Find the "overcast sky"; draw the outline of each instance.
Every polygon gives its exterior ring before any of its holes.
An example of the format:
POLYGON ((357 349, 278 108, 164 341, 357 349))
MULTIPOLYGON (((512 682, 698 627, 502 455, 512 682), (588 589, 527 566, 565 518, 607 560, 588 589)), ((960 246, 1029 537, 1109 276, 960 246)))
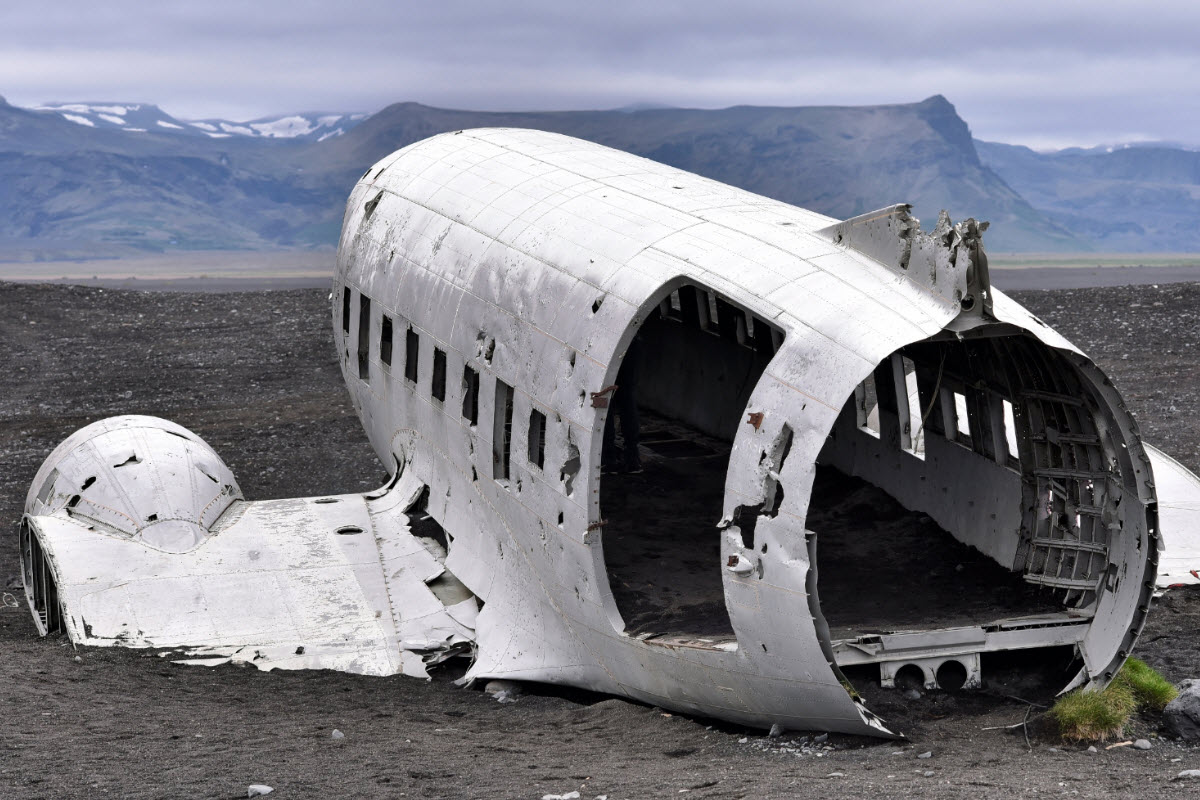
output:
POLYGON ((311 0, 159 0, 56 0, 53 4, 9 1, 0 9, 0 94, 18 106, 54 101, 154 102, 176 117, 247 119, 291 110, 375 111, 393 102, 409 100, 445 107, 496 110, 613 108, 640 101, 709 109, 736 105, 849 105, 914 102, 939 92, 951 100, 978 138, 1047 147, 1152 139, 1200 143, 1200 3, 1034 2, 795 2, 639 0, 540 1, 456 0, 315 2, 311 0))

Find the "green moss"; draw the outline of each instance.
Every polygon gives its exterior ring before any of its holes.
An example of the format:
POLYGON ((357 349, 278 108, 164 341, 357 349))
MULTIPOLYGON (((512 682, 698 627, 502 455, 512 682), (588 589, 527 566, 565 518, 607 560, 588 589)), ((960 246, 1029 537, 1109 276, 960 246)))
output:
POLYGON ((1062 737, 1069 740, 1104 740, 1121 734, 1128 719, 1139 707, 1159 711, 1178 694, 1175 688, 1160 675, 1142 661, 1132 658, 1127 660, 1118 674, 1103 691, 1074 691, 1060 698, 1050 711, 1058 723, 1062 737))

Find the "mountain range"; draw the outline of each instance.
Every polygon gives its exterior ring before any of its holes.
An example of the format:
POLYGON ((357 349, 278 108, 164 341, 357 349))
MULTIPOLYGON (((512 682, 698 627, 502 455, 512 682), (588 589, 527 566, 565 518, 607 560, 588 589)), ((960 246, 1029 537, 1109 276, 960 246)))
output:
POLYGON ((580 112, 472 112, 398 102, 373 115, 328 112, 284 115, 249 121, 175 119, 152 104, 88 102, 48 104, 36 109, 17 108, 0 99, 0 260, 102 257, 158 250, 268 249, 335 245, 347 193, 365 169, 388 152, 436 133, 475 127, 535 127, 596 141, 836 217, 846 217, 898 202, 910 202, 929 228, 943 207, 957 220, 970 215, 993 223, 986 240, 991 251, 1200 250, 1200 226, 1189 225, 1200 210, 1200 153, 1164 147, 1040 154, 1022 147, 977 141, 946 98, 935 96, 918 103, 861 107, 739 107, 705 110, 652 107, 580 112))

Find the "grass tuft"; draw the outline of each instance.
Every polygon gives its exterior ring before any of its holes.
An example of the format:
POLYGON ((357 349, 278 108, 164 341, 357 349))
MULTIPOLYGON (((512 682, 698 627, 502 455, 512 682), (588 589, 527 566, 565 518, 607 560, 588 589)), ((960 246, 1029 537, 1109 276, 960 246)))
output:
POLYGON ((1178 691, 1167 680, 1141 660, 1134 658, 1128 658, 1115 680, 1128 687, 1141 707, 1156 711, 1160 711, 1172 700, 1178 696, 1178 691))
POLYGON ((1058 723, 1062 737, 1068 740, 1106 740, 1120 735, 1137 704, 1132 691, 1127 687, 1114 682, 1102 691, 1074 691, 1062 697, 1056 702, 1051 711, 1058 723))
POLYGON ((1062 738, 1068 740, 1106 740, 1120 735, 1131 715, 1141 707, 1159 711, 1178 694, 1176 689, 1160 675, 1141 660, 1129 658, 1118 674, 1103 691, 1074 691, 1060 698, 1051 709, 1051 715, 1057 720, 1062 738))

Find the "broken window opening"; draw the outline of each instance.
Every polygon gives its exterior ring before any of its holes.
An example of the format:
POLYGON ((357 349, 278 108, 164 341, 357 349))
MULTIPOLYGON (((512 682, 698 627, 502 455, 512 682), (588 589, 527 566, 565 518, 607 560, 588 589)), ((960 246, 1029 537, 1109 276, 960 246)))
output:
POLYGON ((567 457, 560 471, 560 480, 563 484, 563 490, 568 497, 573 496, 574 481, 581 467, 581 460, 578 448, 573 441, 571 429, 567 429, 567 457))
POLYGON ((418 380, 418 371, 419 349, 420 338, 418 333, 410 326, 406 332, 405 364, 404 373, 405 379, 415 384, 418 380))
MULTIPOLYGON (((619 363, 614 382, 618 387, 607 409, 603 476, 600 483, 603 552, 610 587, 627 634, 655 640, 702 636, 716 645, 734 641, 723 589, 724 564, 721 559, 722 532, 714 523, 722 517, 726 472, 733 439, 747 415, 748 399, 772 356, 739 343, 736 328, 716 339, 700 324, 701 314, 723 316, 731 326, 746 313, 695 285, 684 285, 668 297, 666 305, 679 304, 679 320, 655 306, 619 363)), ((752 541, 760 508, 751 506, 742 517, 742 534, 752 541)), ((754 333, 769 337, 767 323, 755 320, 754 333)))
POLYGON ((351 292, 350 287, 343 287, 342 298, 342 329, 344 334, 348 334, 350 329, 351 292))
POLYGON ((462 416, 468 421, 471 426, 476 426, 478 422, 479 373, 469 365, 464 365, 463 379, 463 397, 462 416))
POLYGON ((431 395, 433 399, 444 402, 445 398, 446 382, 446 372, 447 368, 445 352, 438 348, 434 348, 433 367, 431 386, 431 395))
POLYGON ((387 315, 382 315, 381 320, 381 328, 379 348, 380 352, 380 360, 386 366, 390 367, 392 362, 393 336, 393 327, 392 318, 387 315))
POLYGON ((514 397, 514 388, 497 378, 495 392, 493 440, 493 479, 505 481, 510 479, 511 444, 514 397))
POLYGON ((534 408, 530 413, 528 436, 528 460, 539 468, 544 468, 545 454, 546 415, 534 408))
POLYGON ((369 380, 369 356, 371 309, 370 299, 365 295, 360 294, 357 352, 358 372, 358 377, 363 380, 369 380))

